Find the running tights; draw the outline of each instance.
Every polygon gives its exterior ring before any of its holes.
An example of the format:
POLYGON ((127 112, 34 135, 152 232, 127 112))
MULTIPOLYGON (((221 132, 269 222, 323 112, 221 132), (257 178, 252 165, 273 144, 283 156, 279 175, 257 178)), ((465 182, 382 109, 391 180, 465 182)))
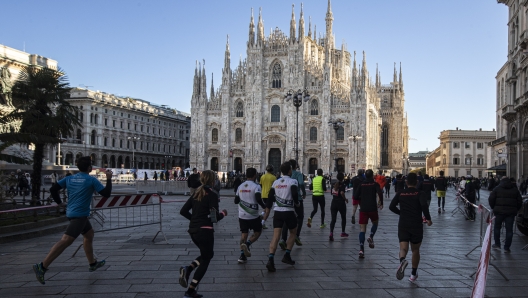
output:
POLYGON ((331 203, 331 215, 330 232, 333 233, 337 218, 337 214, 339 211, 341 218, 342 233, 346 232, 345 231, 346 223, 346 202, 342 199, 333 199, 331 203))
POLYGON ((318 211, 318 206, 322 207, 321 208, 321 225, 324 224, 325 214, 325 199, 324 195, 322 196, 312 196, 313 210, 310 217, 313 221, 315 215, 318 211))
POLYGON ((444 208, 445 206, 445 197, 438 197, 438 205, 439 209, 441 207, 442 209, 446 209, 444 208))
POLYGON ((201 280, 203 278, 214 255, 214 231, 211 229, 201 229, 196 233, 190 234, 193 242, 200 250, 200 255, 195 259, 199 265, 194 274, 192 283, 190 284, 196 287, 201 280))

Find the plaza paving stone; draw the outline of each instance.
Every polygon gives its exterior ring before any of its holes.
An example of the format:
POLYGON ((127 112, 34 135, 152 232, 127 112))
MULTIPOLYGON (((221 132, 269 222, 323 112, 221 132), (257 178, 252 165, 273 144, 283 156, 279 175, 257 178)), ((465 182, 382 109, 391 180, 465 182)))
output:
MULTIPOLYGON (((259 241, 252 245, 252 256, 246 264, 238 264, 239 246, 238 212, 232 197, 222 197, 220 207, 229 210, 229 216, 215 226, 215 255, 198 291, 206 297, 456 297, 470 297, 473 281, 470 275, 475 272, 480 254, 480 247, 466 257, 469 251, 480 244, 480 221, 469 222, 459 213, 451 214, 457 205, 452 188, 446 200, 446 213, 438 214, 435 196, 430 207, 434 226, 425 227, 425 236, 421 251, 421 262, 418 271, 419 277, 415 285, 406 279, 399 281, 394 277, 398 263, 397 216, 388 210, 388 200, 380 214, 380 224, 375 239, 376 249, 366 248, 366 259, 358 259, 358 239, 359 225, 350 224, 351 206, 347 210, 347 232, 350 238, 340 238, 340 217, 336 225, 334 242, 328 241, 330 215, 329 208, 331 197, 327 193, 326 228, 320 229, 320 212, 314 217, 312 229, 303 226, 301 236, 304 246, 295 246, 291 257, 297 262, 294 267, 279 262, 284 252, 277 250, 277 272, 269 273, 265 268, 272 229, 265 230, 259 241)), ((46 285, 41 285, 36 281, 31 265, 41 261, 54 243, 61 238, 62 233, 0 245, 0 297, 182 297, 184 290, 178 283, 178 270, 181 265, 186 265, 199 254, 186 231, 189 222, 178 214, 183 202, 163 203, 163 229, 168 239, 169 245, 159 236, 154 244, 150 241, 159 228, 154 225, 106 232, 96 233, 94 248, 99 259, 106 259, 106 265, 95 272, 88 272, 88 266, 82 250, 73 258, 72 254, 81 242, 80 238, 52 264, 46 274, 46 285)), ((528 251, 521 250, 528 240, 526 236, 514 235, 511 255, 494 249, 492 262, 506 274, 511 281, 505 281, 495 269, 490 266, 486 293, 487 297, 528 297, 528 251)), ((305 205, 305 218, 309 216, 312 209, 311 199, 309 195, 305 205)), ((481 190, 482 202, 487 205, 488 190, 481 190)), ((166 198, 172 201, 187 200, 183 195, 166 198)), ((410 275, 410 265, 405 274, 410 275)), ((232 194, 231 190, 221 192, 232 194)))

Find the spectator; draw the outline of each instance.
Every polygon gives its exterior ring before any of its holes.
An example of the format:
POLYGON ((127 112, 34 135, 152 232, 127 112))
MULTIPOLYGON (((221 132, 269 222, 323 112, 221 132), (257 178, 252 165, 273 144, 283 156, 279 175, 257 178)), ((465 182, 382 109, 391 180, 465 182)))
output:
POLYGON ((198 173, 196 168, 193 168, 193 174, 190 175, 187 181, 188 186, 190 189, 190 194, 191 196, 195 193, 196 189, 202 185, 200 182, 200 174, 198 173))

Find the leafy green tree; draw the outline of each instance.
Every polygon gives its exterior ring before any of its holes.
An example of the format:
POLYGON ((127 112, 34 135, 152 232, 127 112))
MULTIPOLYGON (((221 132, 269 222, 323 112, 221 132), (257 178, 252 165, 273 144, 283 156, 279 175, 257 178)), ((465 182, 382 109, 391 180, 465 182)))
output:
POLYGON ((34 144, 33 165, 33 172, 31 176, 32 192, 31 196, 33 204, 39 197, 39 193, 42 182, 42 166, 45 147, 59 144, 61 135, 70 135, 76 126, 82 125, 77 117, 78 109, 70 104, 67 100, 71 90, 66 75, 60 70, 27 66, 20 73, 12 88, 13 104, 15 109, 0 117, 0 124, 7 125, 11 123, 20 122, 20 129, 7 134, 0 135, 0 141, 3 136, 5 142, 29 144, 34 144))

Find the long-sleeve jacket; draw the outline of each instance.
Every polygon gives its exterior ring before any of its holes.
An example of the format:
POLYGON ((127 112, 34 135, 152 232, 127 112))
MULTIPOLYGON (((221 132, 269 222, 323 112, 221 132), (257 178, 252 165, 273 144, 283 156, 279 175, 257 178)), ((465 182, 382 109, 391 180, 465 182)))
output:
POLYGON ((444 176, 440 176, 435 179, 435 186, 436 190, 443 191, 445 191, 447 188, 447 180, 444 176))
POLYGON ((498 186, 494 188, 490 194, 489 199, 489 204, 495 214, 510 215, 515 215, 522 206, 522 197, 519 191, 516 186, 507 179, 503 179, 498 186))
POLYGON ((435 188, 433 182, 428 179, 424 179, 424 181, 419 184, 418 189, 424 192, 426 199, 430 201, 432 192, 434 192, 435 188))
POLYGON ((204 186, 205 192, 206 190, 206 195, 199 201, 195 198, 196 194, 190 197, 180 210, 180 214, 189 220, 190 220, 188 233, 194 233, 198 232, 200 228, 208 228, 213 229, 213 224, 210 218, 211 208, 215 208, 217 221, 219 221, 224 218, 224 214, 218 211, 219 207, 219 203, 218 196, 209 186, 204 186))
POLYGON ((383 205, 383 195, 381 190, 380 185, 371 178, 364 181, 354 190, 354 199, 360 201, 360 210, 363 212, 376 212, 378 207, 377 204, 376 196, 378 196, 381 205, 383 205))
POLYGON ((396 194, 390 204, 389 209, 393 212, 400 215, 399 224, 400 227, 416 228, 417 227, 421 228, 422 224, 422 214, 427 220, 431 220, 429 209, 424 192, 412 187, 411 187, 396 194))

